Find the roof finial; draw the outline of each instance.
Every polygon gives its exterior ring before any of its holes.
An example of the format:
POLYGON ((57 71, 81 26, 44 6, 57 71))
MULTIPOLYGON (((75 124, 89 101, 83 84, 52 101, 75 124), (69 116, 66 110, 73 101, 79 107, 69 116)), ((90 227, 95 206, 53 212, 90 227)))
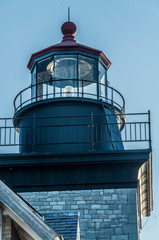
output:
POLYGON ((61 30, 64 36, 63 35, 63 39, 62 42, 71 41, 77 42, 76 41, 74 35, 75 35, 77 30, 76 25, 72 22, 70 20, 70 7, 68 7, 68 21, 67 21, 62 25, 61 30))
POLYGON ((68 7, 68 22, 70 22, 70 7, 68 7))

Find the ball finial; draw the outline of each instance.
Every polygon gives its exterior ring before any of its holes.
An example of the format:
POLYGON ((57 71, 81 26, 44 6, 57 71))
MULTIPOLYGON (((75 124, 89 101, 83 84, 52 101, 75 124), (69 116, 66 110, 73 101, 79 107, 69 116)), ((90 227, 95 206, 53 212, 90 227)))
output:
POLYGON ((74 35, 76 34, 77 30, 76 26, 73 22, 69 21, 66 22, 62 25, 61 30, 64 36, 63 35, 63 39, 62 42, 67 41, 72 41, 76 42, 74 35))

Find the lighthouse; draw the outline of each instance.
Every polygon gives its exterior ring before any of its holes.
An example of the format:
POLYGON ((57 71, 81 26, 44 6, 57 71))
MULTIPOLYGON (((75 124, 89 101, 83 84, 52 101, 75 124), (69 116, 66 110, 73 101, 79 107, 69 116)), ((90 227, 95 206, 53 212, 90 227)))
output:
MULTIPOLYGON (((3 159, 0 169, 0 176, 10 185, 38 211, 48 218, 60 214, 77 214, 79 219, 77 239, 86 240, 95 239, 121 240, 139 239, 139 233, 141 225, 141 217, 150 215, 152 208, 152 189, 150 113, 140 114, 125 114, 125 99, 120 92, 108 84, 107 73, 111 63, 102 51, 77 43, 75 37, 77 29, 73 22, 67 21, 62 25, 61 30, 63 35, 62 42, 32 54, 28 64, 31 75, 31 84, 26 88, 18 93, 14 101, 15 112, 13 119, 14 128, 18 137, 19 152, 9 155, 0 155, 3 159), (148 143, 147 147, 136 148, 132 146, 128 149, 126 144, 131 143, 139 144, 141 142, 148 143), (130 121, 130 116, 136 116, 139 120, 139 115, 146 116, 146 121, 130 121)), ((13 141, 15 145, 15 139, 12 135, 8 145, 13 141)), ((64 239, 67 239, 67 235, 63 234, 64 239)))

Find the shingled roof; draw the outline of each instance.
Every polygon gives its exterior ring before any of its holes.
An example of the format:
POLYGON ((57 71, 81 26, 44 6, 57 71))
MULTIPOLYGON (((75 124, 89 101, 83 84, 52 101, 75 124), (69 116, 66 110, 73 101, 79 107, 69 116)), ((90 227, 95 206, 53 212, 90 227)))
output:
POLYGON ((52 213, 44 214, 46 224, 47 224, 59 234, 63 236, 64 240, 78 240, 80 239, 79 228, 79 213, 77 212, 56 212, 52 213))
POLYGON ((26 231, 26 233, 30 235, 33 239, 40 240, 56 240, 61 239, 55 231, 44 222, 44 220, 40 214, 34 209, 15 192, 7 185, 1 180, 0 181, 0 204, 3 209, 4 212, 5 210, 5 215, 7 215, 19 225, 22 229, 26 231))

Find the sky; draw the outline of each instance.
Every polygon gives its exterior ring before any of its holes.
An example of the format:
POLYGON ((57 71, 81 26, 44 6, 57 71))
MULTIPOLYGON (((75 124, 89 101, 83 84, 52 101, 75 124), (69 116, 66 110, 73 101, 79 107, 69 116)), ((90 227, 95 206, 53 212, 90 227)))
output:
POLYGON ((113 64, 108 71, 108 79, 111 85, 121 92, 126 100, 126 113, 137 113, 151 111, 152 131, 153 165, 153 179, 154 209, 150 217, 143 220, 144 226, 141 232, 141 240, 158 240, 159 232, 159 183, 158 179, 159 163, 159 143, 158 139, 159 133, 159 125, 158 121, 159 117, 159 75, 158 71, 159 59, 159 0, 153 0, 79 0, 81 1, 73 0, 26 0, 0 0, 0 117, 12 117, 14 112, 13 101, 17 93, 21 90, 30 85, 30 73, 27 67, 31 54, 62 41, 61 25, 67 20, 67 8, 70 7, 71 11, 71 20, 76 24, 77 28, 76 40, 80 43, 103 51, 113 64))

